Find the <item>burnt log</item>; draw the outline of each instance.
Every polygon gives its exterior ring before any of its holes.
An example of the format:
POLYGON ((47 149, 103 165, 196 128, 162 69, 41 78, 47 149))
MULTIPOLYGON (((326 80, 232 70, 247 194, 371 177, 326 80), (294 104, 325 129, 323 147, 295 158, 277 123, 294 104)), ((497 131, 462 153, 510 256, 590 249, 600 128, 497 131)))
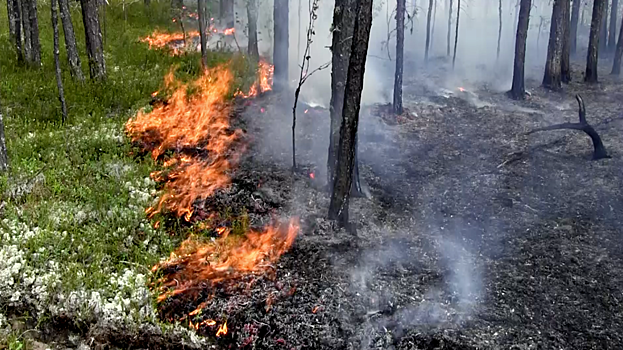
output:
POLYGON ((568 129, 569 130, 576 130, 585 132, 592 140, 594 147, 593 160, 598 160, 606 158, 610 158, 602 142, 601 138, 594 128, 586 121, 586 114, 585 105, 582 98, 579 94, 575 96, 579 106, 579 123, 564 123, 552 125, 546 127, 535 129, 530 131, 525 135, 529 135, 534 133, 543 131, 562 130, 568 129))

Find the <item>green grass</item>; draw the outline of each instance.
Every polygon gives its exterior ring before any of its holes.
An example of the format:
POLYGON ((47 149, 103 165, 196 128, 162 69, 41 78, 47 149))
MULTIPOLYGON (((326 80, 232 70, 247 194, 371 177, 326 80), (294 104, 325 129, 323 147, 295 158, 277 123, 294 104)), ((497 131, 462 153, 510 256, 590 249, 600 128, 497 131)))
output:
MULTIPOLYGON (((177 30, 171 21, 170 1, 154 1, 147 10, 140 1, 128 5, 126 22, 120 1, 112 1, 106 12, 105 39, 105 53, 108 76, 104 82, 75 82, 70 78, 61 34, 61 58, 65 91, 69 114, 67 122, 62 126, 54 71, 49 4, 39 2, 39 21, 43 60, 41 69, 18 65, 7 34, 6 20, 0 28, 0 100, 5 121, 10 173, 0 176, 0 197, 4 221, 0 222, 0 256, 8 262, 0 268, 13 282, 12 286, 0 287, 0 308, 11 307, 19 311, 21 302, 32 303, 28 298, 34 298, 39 317, 52 312, 47 304, 67 305, 67 298, 74 291, 80 291, 83 299, 91 297, 95 290, 104 302, 119 305, 140 299, 136 294, 144 281, 136 275, 148 275, 151 266, 174 249, 182 238, 152 227, 143 212, 156 198, 155 184, 149 178, 149 173, 158 167, 148 158, 132 156, 141 153, 130 144, 123 132, 124 123, 139 110, 148 106, 151 93, 162 88, 164 76, 173 65, 177 66, 176 75, 183 79, 191 79, 200 74, 200 56, 196 53, 171 58, 166 52, 151 50, 137 38, 150 34, 154 29, 177 30), (21 269, 9 271, 19 260, 21 269), (134 275, 122 277, 130 271, 134 275)), ((71 2, 73 18, 85 76, 88 70, 80 11, 75 2, 71 2)), ((232 65, 236 78, 236 87, 248 84, 252 70, 245 59, 234 59, 232 65)), ((233 59, 228 53, 210 53, 209 66, 223 64, 233 59)), ((6 7, 0 5, 0 18, 6 18, 6 7)), ((142 306, 126 306, 132 313, 142 306)), ((241 221, 238 231, 246 228, 246 222, 241 221)))

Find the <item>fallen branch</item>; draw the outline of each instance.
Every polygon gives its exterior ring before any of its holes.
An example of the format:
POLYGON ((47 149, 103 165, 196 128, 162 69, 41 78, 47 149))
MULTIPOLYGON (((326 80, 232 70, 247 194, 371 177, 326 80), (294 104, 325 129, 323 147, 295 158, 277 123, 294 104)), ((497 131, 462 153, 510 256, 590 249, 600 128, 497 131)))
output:
POLYGON ((585 132, 592 140, 594 147, 593 160, 597 160, 606 158, 610 158, 605 148, 599 135, 591 125, 587 123, 586 118, 585 104, 581 96, 579 94, 575 96, 579 106, 579 123, 565 123, 552 125, 545 127, 532 130, 525 134, 528 135, 538 132, 544 131, 561 130, 567 129, 572 130, 577 130, 585 132))

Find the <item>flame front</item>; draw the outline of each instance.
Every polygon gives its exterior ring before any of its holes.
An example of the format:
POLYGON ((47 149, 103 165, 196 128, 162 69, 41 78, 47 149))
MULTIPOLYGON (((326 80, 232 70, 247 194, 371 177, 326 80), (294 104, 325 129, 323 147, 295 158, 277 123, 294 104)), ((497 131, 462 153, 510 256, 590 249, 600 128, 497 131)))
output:
POLYGON ((141 39, 140 41, 143 42, 148 43, 150 49, 160 49, 167 48, 171 49, 171 53, 174 55, 178 55, 181 54, 186 45, 185 40, 192 40, 200 36, 198 31, 191 31, 186 33, 186 37, 183 33, 178 32, 174 33, 167 33, 156 30, 151 35, 141 39))

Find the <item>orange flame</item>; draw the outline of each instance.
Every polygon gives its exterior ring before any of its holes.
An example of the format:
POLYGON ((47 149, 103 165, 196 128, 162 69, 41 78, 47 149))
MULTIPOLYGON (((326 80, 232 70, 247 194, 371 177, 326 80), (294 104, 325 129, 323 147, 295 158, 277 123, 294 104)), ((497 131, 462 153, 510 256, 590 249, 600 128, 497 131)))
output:
POLYGON ((227 324, 227 322, 225 322, 225 323, 221 325, 217 331, 216 336, 216 337, 220 337, 222 335, 226 335, 228 331, 227 324))
POLYGON ((458 90, 461 92, 465 92, 466 90, 462 87, 458 87, 458 90))
POLYGON ((258 93, 262 93, 273 90, 272 89, 274 70, 274 66, 270 64, 264 60, 260 60, 258 67, 258 79, 255 84, 252 85, 247 95, 240 91, 236 92, 234 96, 245 98, 256 97, 258 93))
MULTIPOLYGON (((185 47, 184 39, 184 34, 179 32, 173 33, 166 33, 155 30, 151 35, 141 39, 140 41, 143 42, 148 43, 150 49, 160 49, 167 48, 171 49, 171 55, 179 55, 184 51, 185 47)), ((191 40, 194 38, 199 37, 199 31, 190 31, 186 33, 186 40, 191 40)))
POLYGON ((223 29, 223 34, 226 35, 233 35, 235 32, 235 28, 231 27, 233 28, 228 28, 224 30, 223 29))
POLYGON ((310 173, 309 176, 311 179, 315 179, 315 174, 314 173, 310 173))

